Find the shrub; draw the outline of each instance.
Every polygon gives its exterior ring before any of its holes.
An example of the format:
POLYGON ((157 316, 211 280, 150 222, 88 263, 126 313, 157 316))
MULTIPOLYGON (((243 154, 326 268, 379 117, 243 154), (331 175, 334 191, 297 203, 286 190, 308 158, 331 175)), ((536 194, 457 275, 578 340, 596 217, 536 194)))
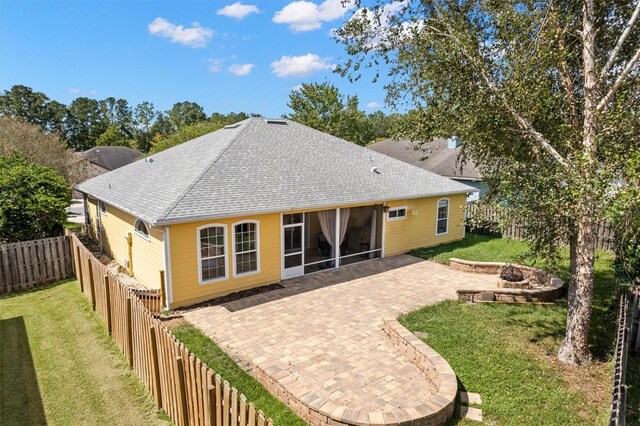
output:
POLYGON ((66 218, 66 209, 69 205, 71 196, 70 190, 64 178, 51 168, 33 163, 18 155, 13 155, 5 157, 0 157, 0 242, 12 242, 36 239, 59 235, 62 231, 66 218))

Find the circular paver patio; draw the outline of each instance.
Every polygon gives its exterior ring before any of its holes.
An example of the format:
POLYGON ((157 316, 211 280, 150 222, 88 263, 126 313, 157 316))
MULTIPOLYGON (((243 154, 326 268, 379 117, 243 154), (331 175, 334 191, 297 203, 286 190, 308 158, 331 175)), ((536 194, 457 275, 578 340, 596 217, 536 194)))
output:
POLYGON ((274 372, 288 392, 299 398, 306 394, 357 410, 386 413, 402 408, 416 407, 427 402, 436 390, 433 383, 420 373, 416 366, 394 346, 382 329, 384 320, 446 299, 456 299, 456 288, 496 288, 496 276, 466 273, 450 269, 446 266, 407 255, 400 255, 288 280, 282 283, 284 288, 216 306, 194 309, 183 316, 210 337, 245 369, 255 372, 258 365, 263 371, 274 372))

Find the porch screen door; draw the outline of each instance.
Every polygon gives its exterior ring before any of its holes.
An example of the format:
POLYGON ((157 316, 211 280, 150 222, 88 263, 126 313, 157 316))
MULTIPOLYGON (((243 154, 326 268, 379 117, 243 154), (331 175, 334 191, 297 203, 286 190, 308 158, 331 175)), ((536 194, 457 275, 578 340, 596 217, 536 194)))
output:
POLYGON ((283 215, 283 265, 282 278, 285 279, 299 276, 304 274, 304 254, 303 250, 304 246, 304 216, 301 212, 297 214, 287 214, 283 215))

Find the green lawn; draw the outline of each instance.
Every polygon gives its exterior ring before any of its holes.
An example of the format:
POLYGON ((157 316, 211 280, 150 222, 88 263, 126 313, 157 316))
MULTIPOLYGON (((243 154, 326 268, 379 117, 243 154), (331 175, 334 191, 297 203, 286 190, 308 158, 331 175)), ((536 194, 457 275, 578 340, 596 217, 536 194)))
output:
POLYGON ((194 327, 188 324, 172 329, 172 333, 191 351, 214 371, 227 381, 241 393, 245 395, 248 401, 254 403, 256 407, 263 410, 267 418, 272 418, 276 426, 288 426, 305 425, 307 424, 278 399, 270 394, 257 380, 243 370, 209 338, 194 327))
POLYGON ((168 424, 167 417, 158 412, 152 399, 136 376, 128 368, 128 364, 108 335, 100 318, 91 310, 91 306, 80 292, 77 281, 65 282, 41 287, 33 291, 13 294, 0 297, 0 425, 147 425, 168 424))
MULTIPOLYGON (((419 331, 427 333, 426 342, 447 359, 458 376, 460 387, 481 394, 483 401, 482 407, 485 421, 490 424, 552 424, 557 425, 606 424, 609 406, 612 368, 611 359, 617 310, 617 300, 611 253, 600 252, 595 266, 596 270, 591 335, 591 347, 594 357, 593 365, 570 368, 558 363, 554 356, 563 338, 566 318, 566 299, 560 299, 554 306, 493 304, 469 304, 462 302, 446 302, 426 307, 401 317, 400 322, 413 332, 419 331)), ((433 248, 416 250, 411 254, 444 263, 451 257, 482 261, 518 261, 528 247, 522 242, 470 234, 462 241, 433 248)), ((638 423, 638 392, 634 385, 639 378, 637 361, 629 360, 630 406, 628 424, 638 423)), ((555 272, 566 280, 568 273, 568 260, 565 252, 563 261, 555 272)), ((474 424, 464 420, 461 424, 474 424)))

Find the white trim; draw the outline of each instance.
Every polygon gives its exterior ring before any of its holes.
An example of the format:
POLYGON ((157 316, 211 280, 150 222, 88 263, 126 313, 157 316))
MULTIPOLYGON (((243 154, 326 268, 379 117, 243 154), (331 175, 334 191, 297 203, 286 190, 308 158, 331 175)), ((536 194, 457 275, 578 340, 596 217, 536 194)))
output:
POLYGON ((440 236, 448 234, 449 225, 450 209, 450 205, 451 203, 449 198, 441 198, 437 200, 436 207, 436 227, 435 234, 436 236, 440 236), (438 233, 438 223, 440 219, 438 217, 440 205, 440 201, 446 201, 447 203, 447 208, 446 227, 446 231, 441 233, 438 233))
POLYGON ((198 278, 199 285, 205 285, 226 280, 229 278, 227 236, 228 231, 227 229, 227 225, 222 223, 210 223, 199 227, 196 229, 197 245, 198 278), (224 257, 225 274, 224 277, 220 277, 206 280, 202 280, 202 268, 201 247, 201 243, 200 230, 212 227, 223 227, 223 243, 224 253, 222 257, 224 257))
MULTIPOLYGON (((280 229, 281 243, 281 280, 292 278, 305 275, 304 271, 305 265, 305 217, 304 212, 289 213, 281 212, 281 225, 280 229), (301 239, 301 250, 300 254, 302 259, 300 266, 295 268, 300 268, 301 272, 297 275, 287 276, 285 272, 285 253, 284 230, 288 228, 298 227, 302 226, 301 239), (294 214, 298 214, 298 213, 302 215, 302 222, 284 225, 284 215, 294 214)), ((296 255, 299 253, 292 253, 291 255, 296 255)))
MULTIPOLYGON (((190 216, 178 219, 171 219, 167 220, 163 219, 151 220, 149 222, 152 226, 167 225, 200 221, 226 219, 269 214, 275 214, 279 213, 292 214, 288 211, 299 212, 326 210, 334 210, 337 204, 312 204, 299 206, 291 205, 284 213, 282 208, 274 209, 268 209, 248 212, 239 211, 231 215, 227 214, 212 215, 190 216)), ((471 191, 465 190, 440 192, 429 194, 418 194, 404 197, 389 199, 386 201, 403 201, 444 196, 449 196, 466 194, 471 191)), ((339 204, 339 206, 346 207, 355 207, 373 205, 381 203, 381 199, 371 199, 367 200, 356 200, 352 202, 339 204)), ((111 205, 133 215, 135 214, 123 206, 112 202, 111 205)))
POLYGON ((395 221, 404 220, 407 218, 408 212, 408 208, 405 204, 405 206, 401 206, 390 208, 387 214, 387 221, 395 221), (399 212, 400 210, 404 210, 404 215, 400 217, 396 216, 395 218, 391 218, 389 214, 390 212, 394 211, 399 212))
POLYGON ((165 263, 165 278, 166 300, 166 309, 170 309, 170 306, 173 300, 172 282, 171 275, 171 266, 170 243, 170 227, 165 225, 163 243, 163 247, 165 263))
POLYGON ((334 260, 336 268, 340 266, 341 246, 342 242, 340 236, 340 208, 335 209, 336 218, 335 223, 334 246, 334 260))
POLYGON ((382 222, 381 231, 381 258, 384 258, 385 256, 386 227, 387 217, 385 210, 386 203, 383 203, 381 210, 382 214, 382 219, 381 217, 382 222))
MULTIPOLYGON (((233 277, 239 277, 256 274, 261 272, 260 263, 260 224, 258 220, 244 220, 233 223, 231 226, 232 236, 232 253, 233 273, 233 277), (244 223, 251 223, 256 225, 255 229, 256 241, 256 270, 242 273, 237 273, 236 252, 236 234, 235 227, 244 223)), ((255 251, 253 250, 242 252, 243 253, 249 253, 255 251)))
POLYGON ((135 218, 137 219, 134 222, 133 231, 134 229, 134 234, 138 236, 147 241, 150 241, 150 237, 149 226, 147 223, 140 219, 135 218), (144 225, 146 230, 147 230, 147 235, 144 234, 139 231, 136 227, 136 223, 140 222, 144 225))

